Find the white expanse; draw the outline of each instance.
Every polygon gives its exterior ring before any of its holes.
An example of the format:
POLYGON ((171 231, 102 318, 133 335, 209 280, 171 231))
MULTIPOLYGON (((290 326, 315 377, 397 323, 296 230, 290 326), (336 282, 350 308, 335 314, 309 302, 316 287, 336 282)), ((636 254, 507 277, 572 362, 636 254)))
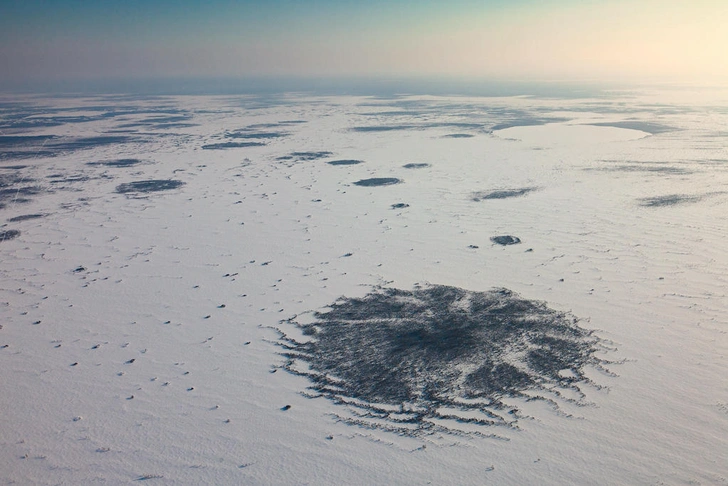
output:
POLYGON ((20 236, 0 242, 0 482, 10 484, 380 484, 728 484, 728 222, 728 100, 723 93, 625 93, 597 99, 418 97, 383 98, 286 96, 270 100, 244 96, 133 98, 4 98, 41 107, 68 108, 71 117, 132 107, 123 115, 23 130, 2 129, 0 135, 133 136, 141 140, 0 162, 1 175, 15 171, 42 192, 23 203, 14 198, 0 212, 3 221, 32 213, 46 216, 7 223, 0 230, 20 230, 20 236), (602 353, 614 375, 592 370, 588 374, 599 386, 585 389, 587 405, 554 409, 538 401, 518 404, 530 418, 519 420, 517 429, 497 427, 480 431, 498 437, 458 434, 413 438, 338 422, 343 405, 303 395, 310 382, 279 369, 284 361, 276 342, 288 318, 328 306, 341 296, 362 297, 377 285, 410 290, 417 283, 445 284, 479 292, 501 286, 575 315, 613 349, 602 353), (153 179, 173 179, 186 183, 177 189, 139 194, 115 193, 118 184, 153 179), (188 115, 189 126, 120 126, 154 118, 159 107, 188 115), (224 134, 247 127, 293 120, 306 122, 254 128, 254 132, 285 132, 286 136, 264 139, 225 138, 224 134), (473 193, 531 188, 522 196, 474 201, 473 193), (595 124, 627 121, 670 127, 658 133, 595 124), (362 188, 352 183, 371 177, 400 177, 402 184, 362 188), (262 141, 262 146, 204 151, 203 144, 262 141), (292 152, 332 152, 315 160, 278 160, 292 152), (128 158, 139 158, 142 163, 124 168, 86 164, 128 158), (489 240, 496 235, 517 235, 521 244, 500 247, 489 240), (394 125, 410 127, 386 132, 351 128, 394 125), (327 165, 327 161, 361 159, 358 165, 327 165), (506 122, 516 126, 493 131, 489 128, 506 122), (518 122, 529 117, 542 125, 518 122))

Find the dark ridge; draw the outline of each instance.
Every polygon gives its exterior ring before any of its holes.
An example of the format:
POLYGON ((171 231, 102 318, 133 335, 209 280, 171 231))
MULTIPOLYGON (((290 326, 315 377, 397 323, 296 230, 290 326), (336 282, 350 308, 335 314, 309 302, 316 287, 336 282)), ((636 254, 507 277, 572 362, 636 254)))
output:
POLYGON ((0 170, 19 170, 24 169, 28 167, 27 165, 10 165, 8 166, 0 166, 0 170))
POLYGON ((126 167, 138 165, 142 162, 140 159, 133 159, 120 159, 105 161, 89 162, 85 165, 94 166, 120 167, 126 167))
POLYGON ((21 233, 17 230, 0 230, 0 242, 13 239, 18 237, 21 233))
POLYGON ((368 179, 364 179, 354 182, 355 185, 367 187, 379 186, 383 186, 397 184, 403 182, 401 179, 395 178, 370 178, 368 179))
POLYGON ((261 146, 265 146, 265 143, 257 142, 226 142, 222 143, 219 143, 203 145, 201 149, 208 150, 217 150, 235 148, 240 148, 261 146))
POLYGON ((607 127, 612 127, 637 130, 649 133, 653 135, 677 130, 676 128, 656 123, 639 121, 619 121, 617 122, 606 122, 592 123, 589 125, 607 127))
POLYGON ((124 194, 129 193, 137 193, 139 192, 144 193, 170 190, 178 188, 184 185, 184 182, 175 180, 147 180, 143 181, 137 181, 128 183, 124 183, 117 186, 116 192, 124 194))
POLYGON ((537 187, 527 187, 523 188, 492 191, 490 192, 477 192, 473 194, 471 199, 476 202, 493 199, 502 199, 523 196, 538 189, 537 187))
POLYGON ((417 169, 430 167, 430 164, 426 163, 410 163, 403 165, 403 168, 410 169, 417 169))
POLYGON ((359 160, 334 160, 332 161, 326 162, 330 165, 338 166, 355 165, 363 163, 363 161, 359 160))
POLYGON ((25 215, 22 215, 10 218, 6 221, 11 222, 17 222, 35 219, 42 218, 46 216, 45 214, 29 214, 25 215))
POLYGON ((341 298, 323 311, 313 313, 314 322, 302 324, 293 319, 281 322, 296 326, 305 337, 299 341, 281 332, 279 343, 287 360, 283 369, 310 379, 311 398, 322 396, 347 407, 348 416, 335 415, 345 423, 412 436, 446 433, 463 434, 456 424, 515 427, 521 415, 509 398, 544 401, 557 410, 565 403, 585 405, 584 385, 596 386, 585 374, 587 366, 609 372, 603 367, 607 362, 594 355, 596 351, 606 349, 592 333, 577 326, 578 320, 572 315, 548 308, 544 302, 527 300, 506 289, 477 292, 441 285, 431 285, 410 291, 390 288, 378 288, 362 298, 341 298))
POLYGON ((520 238, 508 235, 502 235, 500 236, 496 236, 489 238, 493 243, 505 246, 517 244, 521 243, 520 238))

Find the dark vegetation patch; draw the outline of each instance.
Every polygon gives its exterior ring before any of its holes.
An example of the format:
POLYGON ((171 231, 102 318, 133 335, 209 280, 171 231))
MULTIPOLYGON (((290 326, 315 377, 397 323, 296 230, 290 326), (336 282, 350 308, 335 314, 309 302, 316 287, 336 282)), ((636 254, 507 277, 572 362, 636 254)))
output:
POLYGON ((677 130, 676 128, 652 122, 637 121, 628 120, 630 121, 606 122, 592 123, 593 126, 612 127, 637 130, 652 134, 656 134, 668 132, 677 130))
POLYGON ((192 118, 188 115, 170 115, 168 116, 154 116, 149 118, 145 121, 151 124, 165 123, 166 124, 172 123, 189 122, 192 118))
POLYGON ((265 146, 267 144, 260 142, 222 142, 224 143, 219 143, 203 145, 201 149, 208 150, 221 150, 235 148, 240 148, 261 146, 265 146))
POLYGON ((11 229, 12 230, 0 230, 0 242, 13 239, 18 237, 21 234, 20 231, 11 229))
POLYGON ((520 238, 509 235, 500 235, 489 238, 493 243, 505 246, 517 244, 521 243, 520 238))
POLYGON ((389 431, 408 436, 420 436, 441 433, 462 433, 461 424, 470 425, 470 433, 481 434, 475 426, 515 426, 522 416, 512 399, 545 401, 558 411, 564 403, 585 405, 583 387, 595 384, 584 374, 588 366, 607 372, 604 366, 607 362, 595 356, 595 351, 607 349, 593 333, 579 327, 574 316, 548 308, 544 302, 527 300, 504 288, 479 293, 439 284, 409 290, 379 288, 362 298, 341 298, 323 311, 313 313, 313 322, 299 323, 295 318, 284 322, 296 326, 303 338, 295 339, 282 332, 279 343, 287 360, 282 367, 292 373, 310 379, 308 397, 325 397, 346 408, 347 415, 337 415, 344 423, 389 431))
POLYGON ((354 182, 355 185, 367 187, 382 186, 397 184, 403 182, 401 179, 395 178, 371 178, 367 179, 364 179, 354 182))
POLYGON ((105 135, 107 136, 85 137, 79 138, 52 144, 51 147, 58 150, 79 150, 89 148, 126 143, 132 140, 132 137, 119 135, 105 135))
POLYGON ((192 117, 188 115, 172 115, 170 116, 154 116, 146 119, 120 124, 116 126, 120 128, 130 128, 145 127, 150 129, 183 128, 197 126, 197 124, 191 122, 192 117))
POLYGON ((28 150, 10 150, 12 151, 2 150, 0 152, 0 160, 14 160, 35 159, 40 158, 53 157, 57 155, 57 153, 53 151, 49 150, 36 150, 30 149, 28 150))
POLYGON ((119 167, 128 167, 137 165, 143 162, 139 159, 128 158, 126 159, 119 159, 104 161, 93 162, 89 162, 85 165, 94 166, 119 167))
POLYGON ((643 198, 639 199, 640 205, 646 207, 659 207, 679 205, 684 204, 697 202, 701 200, 704 196, 694 196, 682 194, 674 194, 670 195, 643 198))
POLYGON ((153 129, 159 129, 180 128, 186 128, 199 126, 198 124, 192 123, 187 123, 180 122, 176 123, 162 123, 156 124, 151 127, 153 129))
POLYGON ((87 182, 92 179, 86 175, 80 174, 69 176, 62 174, 53 174, 55 175, 48 176, 50 184, 63 184, 68 183, 87 182))
POLYGON ((475 192, 472 196, 472 200, 476 202, 484 200, 499 199, 503 199, 523 196, 538 189, 537 187, 523 187, 525 188, 509 189, 486 192, 484 191, 475 192))
POLYGON ((8 222, 19 222, 29 220, 37 219, 45 217, 47 215, 38 213, 39 214, 30 214, 22 215, 14 217, 8 219, 8 222))
POLYGON ((153 127, 158 126, 160 127, 165 126, 177 125, 188 126, 193 126, 195 125, 190 123, 191 117, 187 115, 171 115, 167 116, 154 116, 141 120, 118 126, 149 126, 153 127))
POLYGON ((458 133, 454 133, 456 134, 449 134, 444 136, 443 138, 471 138, 475 136, 472 134, 458 133))
POLYGON ((52 142, 56 137, 52 135, 6 135, 0 137, 0 160, 29 159, 54 156, 55 152, 49 149, 53 146, 52 142))
POLYGON ((479 123, 461 122, 433 122, 425 125, 425 128, 449 128, 472 129, 482 129, 483 125, 479 123))
POLYGON ((121 184, 116 187, 116 192, 124 194, 131 193, 144 193, 170 190, 178 188, 184 185, 184 182, 176 180, 146 180, 144 181, 138 181, 121 184))
POLYGON ((288 161, 292 160, 297 161, 311 161, 332 156, 334 154, 329 151, 312 151, 310 152, 293 152, 289 155, 277 157, 276 161, 277 160, 282 161, 288 161))
POLYGON ((53 118, 45 119, 36 118, 34 119, 26 119, 7 121, 0 124, 0 129, 20 130, 24 130, 38 128, 46 128, 55 127, 63 125, 62 121, 53 118))
POLYGON ((4 206, 9 203, 14 204, 27 203, 33 200, 28 196, 34 196, 48 191, 40 186, 26 186, 4 187, 0 186, 0 204, 4 206))
POLYGON ((22 106, 18 105, 8 112, 3 113, 2 121, 0 121, 0 129, 14 130, 55 127, 67 124, 84 123, 111 118, 118 115, 112 107, 83 107, 83 111, 96 111, 100 113, 85 115, 66 114, 69 111, 77 111, 77 107, 62 108, 43 106, 28 105, 22 106))
POLYGON ((35 135, 31 136, 13 135, 7 135, 5 136, 0 136, 0 149, 11 148, 34 146, 37 146, 56 138, 52 135, 35 135))
POLYGON ((426 163, 410 163, 403 165, 403 168, 410 169, 418 169, 430 167, 430 164, 426 163))
MULTIPOLYGON (((23 182, 29 180, 20 173, 16 171, 11 172, 0 172, 0 188, 7 188, 23 182)), ((19 167, 25 168, 25 166, 16 166, 19 167)))
POLYGON ((342 166, 355 165, 363 163, 363 161, 359 160, 344 159, 342 160, 335 160, 327 162, 330 165, 338 166, 342 166))

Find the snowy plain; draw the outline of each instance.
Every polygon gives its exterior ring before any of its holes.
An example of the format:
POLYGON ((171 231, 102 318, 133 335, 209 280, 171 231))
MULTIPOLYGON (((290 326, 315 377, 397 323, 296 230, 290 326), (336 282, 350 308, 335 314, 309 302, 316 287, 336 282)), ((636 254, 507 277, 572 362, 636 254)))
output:
POLYGON ((728 92, 677 89, 611 92, 592 98, 421 96, 136 96, 3 97, 0 106, 0 386, 0 479, 3 484, 565 484, 728 484, 728 221, 728 92), (280 337, 301 331, 292 323, 343 298, 362 298, 377 288, 410 290, 431 284, 482 292, 501 287, 579 319, 578 325, 601 340, 595 355, 605 368, 586 366, 582 397, 554 402, 505 397, 521 414, 509 426, 463 424, 409 435, 341 420, 352 408, 324 396, 312 397, 308 377, 287 372, 280 337), (500 245, 490 239, 503 234, 519 238, 518 244, 500 245))

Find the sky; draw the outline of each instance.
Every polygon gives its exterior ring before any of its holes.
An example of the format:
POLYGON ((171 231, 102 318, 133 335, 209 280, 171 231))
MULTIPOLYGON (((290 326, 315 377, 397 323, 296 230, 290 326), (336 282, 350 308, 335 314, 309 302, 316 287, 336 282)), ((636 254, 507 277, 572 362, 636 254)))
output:
POLYGON ((441 76, 498 79, 559 80, 641 78, 705 82, 728 77, 728 0, 459 0, 441 1, 419 0, 270 0, 266 1, 194 0, 0 0, 0 85, 45 80, 84 79, 289 76, 344 77, 441 76))

